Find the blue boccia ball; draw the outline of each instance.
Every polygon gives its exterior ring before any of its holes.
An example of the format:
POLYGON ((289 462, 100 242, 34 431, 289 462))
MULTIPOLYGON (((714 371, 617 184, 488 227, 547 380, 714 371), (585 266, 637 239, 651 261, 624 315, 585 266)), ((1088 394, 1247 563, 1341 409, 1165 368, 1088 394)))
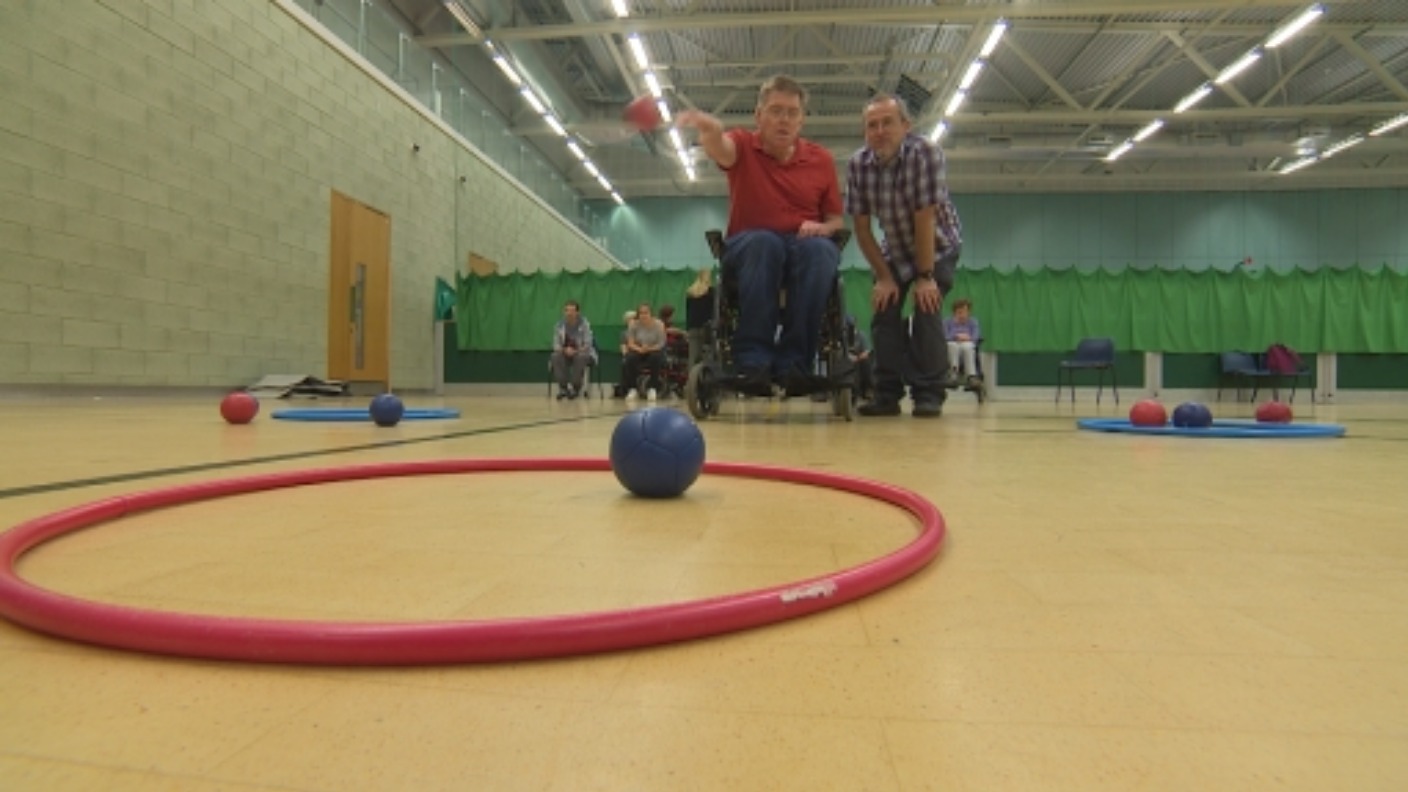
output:
POLYGON ((404 406, 401 400, 396 396, 388 393, 376 396, 370 403, 369 412, 372 419, 378 426, 385 427, 395 426, 400 421, 404 414, 404 406))
POLYGON ((617 479, 627 490, 642 497, 657 498, 678 497, 695 482, 702 470, 705 457, 705 443, 702 433, 692 419, 680 411, 666 408, 649 408, 628 413, 621 418, 612 434, 610 449, 610 462, 617 479))
POLYGON ((1186 402, 1179 405, 1174 411, 1172 418, 1172 422, 1175 427, 1190 428, 1206 428, 1211 426, 1213 419, 1210 409, 1204 404, 1197 402, 1186 402))

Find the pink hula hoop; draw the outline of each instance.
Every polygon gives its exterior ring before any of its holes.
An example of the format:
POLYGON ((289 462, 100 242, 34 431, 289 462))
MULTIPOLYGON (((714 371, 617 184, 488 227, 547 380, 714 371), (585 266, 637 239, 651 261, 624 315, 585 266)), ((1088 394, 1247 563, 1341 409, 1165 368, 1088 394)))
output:
POLYGON ((908 490, 869 480, 811 471, 741 463, 706 463, 705 474, 762 479, 837 489, 884 501, 910 512, 922 522, 918 537, 894 552, 830 574, 749 592, 643 608, 547 617, 465 621, 397 622, 338 622, 206 616, 140 609, 86 600, 43 589, 20 578, 14 569, 18 557, 50 539, 139 511, 276 488, 385 477, 487 472, 548 471, 610 471, 608 460, 589 458, 521 458, 452 460, 368 465, 284 472, 169 487, 93 502, 22 523, 0 536, 0 616, 34 630, 92 644, 158 654, 254 662, 338 665, 409 665, 492 662, 584 654, 682 641, 770 624, 836 607, 892 585, 924 567, 937 555, 946 531, 942 515, 932 503, 908 490))

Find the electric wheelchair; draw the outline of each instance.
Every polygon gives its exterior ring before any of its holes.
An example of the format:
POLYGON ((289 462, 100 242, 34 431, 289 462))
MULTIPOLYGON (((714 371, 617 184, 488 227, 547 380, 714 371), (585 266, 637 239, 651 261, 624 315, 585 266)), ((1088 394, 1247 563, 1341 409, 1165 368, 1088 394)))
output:
MULTIPOLYGON (((804 393, 790 389, 783 394, 775 385, 769 385, 766 392, 757 391, 755 383, 746 383, 740 379, 734 363, 732 346, 739 319, 737 274, 723 264, 724 236, 721 230, 710 230, 705 234, 711 253, 720 266, 719 286, 715 289, 713 319, 704 327, 701 359, 689 371, 683 392, 691 414, 700 421, 718 413, 724 393, 761 397, 826 395, 835 415, 848 421, 855 420, 857 377, 855 365, 849 358, 853 329, 848 330, 840 272, 827 300, 818 341, 818 351, 804 393)), ((839 248, 844 249, 852 233, 843 229, 830 238, 839 248)), ((782 311, 786 311, 784 294, 782 311)))

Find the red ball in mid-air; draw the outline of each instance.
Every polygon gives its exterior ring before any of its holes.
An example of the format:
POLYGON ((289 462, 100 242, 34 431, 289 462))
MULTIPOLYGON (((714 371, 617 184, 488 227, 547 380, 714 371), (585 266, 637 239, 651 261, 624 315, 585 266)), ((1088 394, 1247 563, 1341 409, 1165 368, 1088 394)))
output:
POLYGON ((259 411, 260 406, 257 398, 245 392, 236 392, 230 394, 223 399, 220 405, 220 413, 225 420, 232 424, 247 424, 251 422, 259 411))
POLYGON ((662 122, 662 116, 654 98, 649 95, 643 95, 630 102, 626 107, 623 113, 624 120, 639 131, 648 132, 657 128, 662 122))

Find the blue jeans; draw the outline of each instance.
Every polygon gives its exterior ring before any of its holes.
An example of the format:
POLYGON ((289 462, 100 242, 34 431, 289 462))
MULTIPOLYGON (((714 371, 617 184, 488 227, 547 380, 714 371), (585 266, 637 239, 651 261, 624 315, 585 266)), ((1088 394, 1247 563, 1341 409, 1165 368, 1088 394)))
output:
POLYGON ((800 237, 766 230, 751 230, 738 233, 726 241, 722 264, 736 274, 738 286, 738 327, 732 343, 736 368, 760 369, 780 377, 793 367, 810 373, 817 352, 818 340, 828 298, 834 287, 840 263, 840 249, 827 237, 800 237), (779 293, 784 287, 787 295, 780 338, 778 334, 779 314, 779 293))

